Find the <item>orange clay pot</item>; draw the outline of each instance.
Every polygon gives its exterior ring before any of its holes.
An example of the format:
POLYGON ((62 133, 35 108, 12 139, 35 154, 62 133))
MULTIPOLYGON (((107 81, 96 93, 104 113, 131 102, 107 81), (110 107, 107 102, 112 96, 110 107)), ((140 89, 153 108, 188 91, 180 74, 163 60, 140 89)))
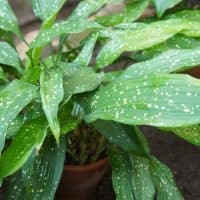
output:
POLYGON ((60 184, 56 195, 56 199, 59 200, 88 200, 94 192, 98 185, 102 179, 107 169, 108 165, 108 158, 105 158, 105 159, 98 161, 94 163, 82 166, 70 165, 65 165, 62 176, 60 184))

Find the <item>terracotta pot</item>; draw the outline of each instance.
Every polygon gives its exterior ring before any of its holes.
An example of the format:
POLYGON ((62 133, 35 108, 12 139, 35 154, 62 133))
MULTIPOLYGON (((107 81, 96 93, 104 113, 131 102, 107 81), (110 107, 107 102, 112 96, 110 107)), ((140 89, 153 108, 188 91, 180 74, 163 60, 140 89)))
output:
POLYGON ((60 184, 56 195, 56 199, 59 200, 88 200, 93 193, 103 177, 105 173, 108 166, 108 158, 105 158, 105 159, 98 161, 94 163, 83 166, 67 165, 65 165, 62 176, 60 184))
POLYGON ((186 73, 194 77, 199 78, 200 78, 200 66, 196 67, 190 70, 185 71, 184 73, 186 73))

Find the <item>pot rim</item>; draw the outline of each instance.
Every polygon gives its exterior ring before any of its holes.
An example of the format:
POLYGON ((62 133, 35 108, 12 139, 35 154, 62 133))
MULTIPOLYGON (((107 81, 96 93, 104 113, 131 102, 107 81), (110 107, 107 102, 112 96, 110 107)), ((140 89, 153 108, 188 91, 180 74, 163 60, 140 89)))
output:
POLYGON ((96 162, 84 165, 64 165, 64 170, 69 171, 79 171, 81 172, 93 170, 99 168, 100 168, 105 165, 108 164, 109 160, 109 158, 108 157, 104 157, 106 158, 96 161, 96 162))

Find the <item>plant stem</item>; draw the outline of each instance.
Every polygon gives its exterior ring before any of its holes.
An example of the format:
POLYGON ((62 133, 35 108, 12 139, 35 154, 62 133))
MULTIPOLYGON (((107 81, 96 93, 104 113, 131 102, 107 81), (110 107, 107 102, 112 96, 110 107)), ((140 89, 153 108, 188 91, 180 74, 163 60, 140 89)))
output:
POLYGON ((92 156, 91 161, 92 162, 94 162, 98 160, 101 154, 105 148, 106 141, 104 137, 102 136, 101 135, 101 139, 97 148, 96 152, 94 156, 92 156))

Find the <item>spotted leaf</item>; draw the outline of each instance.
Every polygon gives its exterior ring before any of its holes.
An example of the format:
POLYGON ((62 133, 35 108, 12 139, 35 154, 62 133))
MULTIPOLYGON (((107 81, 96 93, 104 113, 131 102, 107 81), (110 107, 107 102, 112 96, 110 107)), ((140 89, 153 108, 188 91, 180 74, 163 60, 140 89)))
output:
POLYGON ((178 50, 170 50, 163 53, 158 56, 153 58, 153 59, 142 62, 137 63, 132 65, 126 69, 123 73, 120 78, 124 79, 128 79, 140 77, 146 75, 160 73, 167 73, 179 71, 182 71, 186 69, 190 69, 193 67, 200 65, 200 49, 180 49, 178 50))
POLYGON ((148 155, 149 151, 147 142, 146 140, 140 131, 135 127, 122 124, 112 121, 98 120, 94 122, 93 125, 99 133, 100 133, 110 141, 111 143, 116 144, 121 148, 124 150, 131 152, 134 152, 135 154, 142 155, 148 155))
POLYGON ((177 34, 163 43, 160 44, 152 47, 141 52, 133 53, 134 54, 130 57, 137 61, 142 61, 150 59, 162 53, 171 49, 200 49, 200 40, 197 38, 192 38, 181 34, 177 34))
POLYGON ((177 135, 181 138, 197 146, 200 146, 200 126, 198 125, 194 125, 194 126, 187 127, 171 128, 162 129, 165 131, 170 131, 176 134, 177 135))
POLYGON ((167 9, 174 7, 174 6, 182 1, 183 0, 153 0, 154 3, 156 8, 157 14, 160 18, 161 17, 167 9))
POLYGON ((153 200, 154 198, 155 193, 155 189, 152 181, 149 169, 149 160, 145 158, 133 155, 133 154, 118 149, 114 149, 109 152, 112 168, 112 179, 113 185, 116 195, 116 199, 119 200, 125 200, 123 199, 132 200, 153 200))
POLYGON ((78 33, 82 32, 87 29, 98 29, 103 27, 101 26, 95 22, 80 19, 78 20, 71 20, 60 22, 56 24, 55 24, 50 28, 43 30, 41 30, 39 34, 33 42, 32 42, 30 47, 33 48, 40 47, 44 46, 53 40, 54 38, 63 34, 70 33, 78 33))
POLYGON ((141 125, 143 124, 161 127, 177 127, 194 125, 200 122, 200 112, 199 108, 200 96, 200 80, 191 77, 187 75, 158 74, 156 75, 146 76, 136 79, 123 80, 119 81, 117 80, 101 88, 92 95, 85 96, 85 98, 80 100, 80 102, 85 110, 86 113, 85 118, 87 122, 95 121, 97 119, 112 120, 127 124, 141 125))
POLYGON ((143 13, 147 7, 149 3, 149 0, 140 0, 136 1, 131 1, 126 4, 125 9, 123 22, 130 22, 135 20, 139 18, 143 13))
POLYGON ((102 7, 108 3, 116 3, 122 1, 120 0, 83 0, 83 2, 82 0, 74 10, 70 16, 70 20, 73 19, 79 19, 80 17, 82 18, 86 18, 97 11, 102 7))
POLYGON ((40 19, 44 21, 48 21, 52 19, 62 7, 66 0, 32 0, 32 4, 35 15, 39 17, 40 19))
POLYGON ((193 37, 200 37, 200 27, 199 23, 200 19, 200 10, 184 10, 182 11, 181 11, 171 14, 167 16, 166 15, 166 19, 183 19, 191 23, 193 27, 190 28, 192 29, 187 29, 182 31, 182 33, 188 36, 193 37))
POLYGON ((79 68, 81 69, 71 70, 73 71, 69 70, 66 69, 64 79, 64 101, 66 102, 70 99, 72 95, 76 94, 80 94, 80 93, 92 91, 98 87, 101 83, 102 82, 103 74, 101 73, 95 73, 92 68, 79 68))
POLYGON ((23 69, 22 69, 19 57, 17 53, 10 44, 9 44, 5 42, 0 42, 0 63, 6 65, 12 66, 14 68, 19 72, 22 73, 23 71, 23 69))
POLYGON ((34 148, 37 148, 38 145, 40 145, 44 137, 42 136, 46 135, 47 129, 47 124, 43 121, 41 119, 38 119, 31 121, 24 124, 16 135, 13 139, 12 142, 8 148, 3 152, 1 157, 0 158, 0 179, 1 179, 14 173, 20 168, 24 165, 28 158, 31 154, 34 148))
POLYGON ((63 85, 63 73, 61 69, 57 67, 58 68, 53 68, 49 69, 42 72, 40 76, 40 90, 43 108, 51 129, 57 141, 58 142, 59 142, 60 130, 60 126, 59 121, 57 116, 58 110, 59 105, 63 99, 64 94, 63 85))
POLYGON ((6 195, 6 199, 23 200, 29 199, 40 200, 42 199, 53 200, 56 191, 58 186, 63 169, 66 149, 66 144, 65 139, 63 136, 58 146, 52 137, 46 139, 43 146, 38 155, 33 154, 26 163, 21 170, 20 170, 15 174, 9 178, 8 185, 8 189, 6 195))
POLYGON ((1 7, 0 14, 0 28, 4 30, 13 32, 14 33, 18 36, 19 36, 21 35, 20 31, 18 27, 18 23, 16 18, 10 6, 9 5, 7 0, 1 0, 0 3, 0 9, 1 7))
POLYGON ((178 200, 182 200, 184 199, 176 185, 173 179, 173 176, 171 172, 168 167, 161 163, 155 158, 150 161, 150 170, 153 182, 155 186, 156 190, 156 192, 157 200, 174 200, 174 199, 178 200))
POLYGON ((32 101, 36 94, 37 87, 31 85, 19 80, 16 80, 10 83, 10 84, 0 91, 0 141, 0 149, 1 151, 3 147, 6 134, 6 131, 9 125, 12 121, 23 108, 32 101))
POLYGON ((143 26, 138 26, 138 28, 134 29, 127 29, 123 31, 120 31, 119 34, 114 34, 112 39, 107 42, 103 47, 100 52, 97 58, 97 68, 101 68, 106 66, 113 62, 115 59, 119 57, 122 52, 127 51, 137 51, 149 48, 155 45, 162 43, 176 34, 184 30, 189 30, 191 31, 195 29, 200 26, 200 22, 191 23, 191 21, 188 21, 184 19, 167 19, 169 20, 165 20, 151 23, 147 25, 143 26))
POLYGON ((98 34, 96 33, 97 34, 92 34, 87 40, 83 48, 80 53, 77 57, 72 63, 73 66, 77 68, 78 67, 82 66, 84 67, 88 66, 93 54, 94 47, 98 38, 98 34))

